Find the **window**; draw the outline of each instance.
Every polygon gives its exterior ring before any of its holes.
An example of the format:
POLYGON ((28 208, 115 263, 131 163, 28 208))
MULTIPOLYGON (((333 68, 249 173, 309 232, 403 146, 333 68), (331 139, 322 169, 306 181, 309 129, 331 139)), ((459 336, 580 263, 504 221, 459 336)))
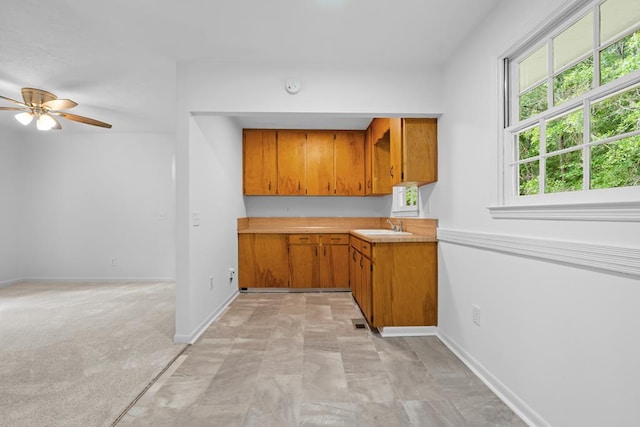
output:
POLYGON ((419 195, 418 186, 414 184, 415 185, 399 186, 394 186, 393 191, 392 212, 393 216, 410 217, 415 217, 419 216, 419 195))
POLYGON ((640 201, 640 2, 636 0, 577 1, 584 6, 566 15, 523 49, 505 58, 505 108, 502 169, 503 189, 502 205, 596 202, 605 200, 640 201))

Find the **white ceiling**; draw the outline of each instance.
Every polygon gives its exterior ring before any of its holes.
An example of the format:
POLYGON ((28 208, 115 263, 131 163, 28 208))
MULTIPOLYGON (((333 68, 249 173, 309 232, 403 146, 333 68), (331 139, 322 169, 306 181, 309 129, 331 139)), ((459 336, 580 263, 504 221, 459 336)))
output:
MULTIPOLYGON (((294 64, 335 63, 375 63, 383 51, 385 60, 403 66, 440 65, 452 55, 456 47, 490 12, 500 0, 163 0, 59 0, 55 1, 27 0, 4 0, 0 14, 0 95, 20 100, 20 88, 26 86, 44 89, 80 103, 72 112, 114 124, 111 131, 67 121, 62 122, 65 132, 99 131, 104 132, 173 132, 175 125, 175 66, 178 61, 200 59, 249 63, 271 62, 294 64)), ((243 125, 270 123, 274 126, 302 119, 275 115, 267 117, 246 115, 240 118, 243 125)), ((10 112, 0 111, 0 129, 34 132, 18 125, 10 112)), ((305 117, 306 123, 320 127, 326 117, 305 117)), ((351 118, 343 117, 345 127, 351 118)), ((10 105, 0 99, 0 106, 10 105)))

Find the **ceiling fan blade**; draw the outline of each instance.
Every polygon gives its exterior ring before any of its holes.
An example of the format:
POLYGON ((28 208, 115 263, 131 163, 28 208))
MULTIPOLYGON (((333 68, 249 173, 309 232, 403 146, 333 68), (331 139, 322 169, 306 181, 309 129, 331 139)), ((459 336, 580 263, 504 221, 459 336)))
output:
POLYGON ((24 100, 25 104, 29 105, 40 106, 46 102, 52 101, 57 99, 57 96, 49 92, 40 89, 30 88, 22 88, 21 92, 24 100))
POLYGON ((107 128, 111 128, 113 126, 110 124, 93 119, 77 115, 64 112, 59 112, 49 112, 51 113, 73 121, 79 122, 85 124, 107 128))
POLYGON ((73 108, 77 106, 77 103, 69 99, 55 99, 48 101, 44 102, 43 105, 51 110, 64 110, 73 108))
POLYGON ((23 106, 28 107, 27 105, 19 101, 15 100, 14 99, 3 96, 0 95, 0 98, 4 99, 13 103, 23 106))

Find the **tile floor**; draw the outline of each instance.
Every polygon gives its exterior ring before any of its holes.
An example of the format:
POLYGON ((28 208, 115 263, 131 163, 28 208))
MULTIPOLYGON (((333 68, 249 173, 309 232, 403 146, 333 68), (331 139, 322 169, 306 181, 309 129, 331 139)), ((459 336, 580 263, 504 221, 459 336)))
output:
POLYGON ((129 426, 278 426, 527 426, 435 337, 382 338, 368 330, 355 329, 351 320, 362 316, 349 293, 242 293, 229 307, 141 398, 118 423, 118 427, 129 426))

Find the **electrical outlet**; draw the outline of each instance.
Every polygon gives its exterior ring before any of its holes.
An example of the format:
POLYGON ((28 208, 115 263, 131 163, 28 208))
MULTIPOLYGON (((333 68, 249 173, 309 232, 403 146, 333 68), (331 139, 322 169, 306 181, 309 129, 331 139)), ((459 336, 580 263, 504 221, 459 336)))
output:
POLYGON ((233 267, 229 267, 229 281, 233 281, 233 280, 235 276, 235 269, 233 267))
POLYGON ((111 267, 116 267, 117 265, 116 259, 117 258, 113 257, 111 259, 111 267))
POLYGON ((210 286, 210 290, 213 290, 214 284, 214 277, 212 276, 209 277, 210 286))
POLYGON ((481 324, 481 310, 479 306, 475 305, 473 305, 472 308, 472 314, 473 322, 478 326, 482 325, 481 324))

